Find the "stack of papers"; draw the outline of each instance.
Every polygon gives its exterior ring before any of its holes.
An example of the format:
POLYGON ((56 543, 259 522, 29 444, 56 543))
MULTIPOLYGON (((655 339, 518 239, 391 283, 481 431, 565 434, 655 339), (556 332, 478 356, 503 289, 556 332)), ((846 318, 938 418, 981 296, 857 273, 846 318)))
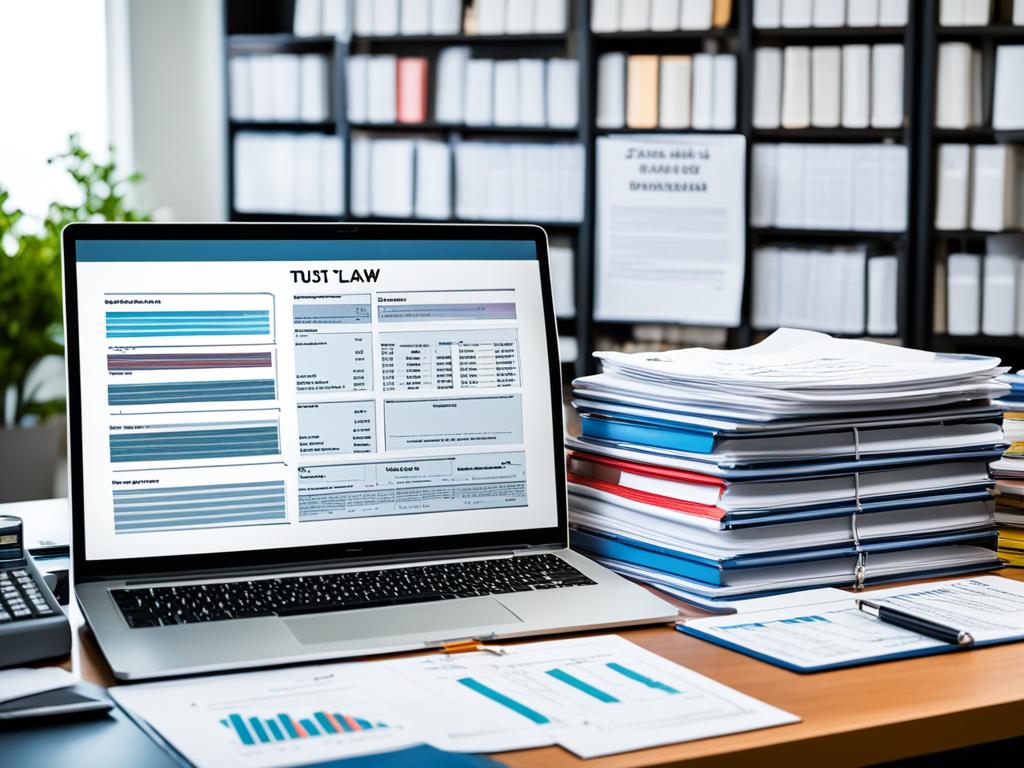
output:
POLYGON ((652 584, 702 607, 727 611, 734 600, 799 589, 978 571, 999 566, 989 464, 1005 450, 1000 411, 991 401, 1009 392, 996 358, 936 354, 870 342, 838 339, 819 333, 782 328, 760 344, 734 352, 699 348, 663 353, 598 353, 604 372, 574 381, 575 404, 583 433, 569 442, 570 519, 574 545, 617 571, 652 584))
POLYGON ((991 469, 996 482, 995 491, 996 503, 995 514, 999 529, 999 555, 1012 566, 1024 567, 1024 375, 1019 373, 1000 377, 1001 381, 1010 386, 1010 391, 997 401, 996 405, 1004 409, 1003 418, 1004 439, 1011 444, 1002 457, 991 465, 991 469))

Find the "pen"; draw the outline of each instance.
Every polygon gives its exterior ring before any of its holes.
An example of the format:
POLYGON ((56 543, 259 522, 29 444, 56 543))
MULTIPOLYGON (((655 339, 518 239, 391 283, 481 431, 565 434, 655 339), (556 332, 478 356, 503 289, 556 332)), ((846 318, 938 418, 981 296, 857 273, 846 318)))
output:
POLYGON ((857 604, 859 610, 877 618, 882 622, 910 630, 934 639, 963 647, 973 646, 974 638, 970 633, 950 627, 934 621, 913 615, 901 610, 866 600, 858 599, 857 604))

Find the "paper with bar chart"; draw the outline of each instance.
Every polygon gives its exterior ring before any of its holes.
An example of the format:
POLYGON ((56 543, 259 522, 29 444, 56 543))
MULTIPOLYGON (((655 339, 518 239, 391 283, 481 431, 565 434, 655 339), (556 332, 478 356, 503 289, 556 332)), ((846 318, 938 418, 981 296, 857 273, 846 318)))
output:
POLYGON ((195 679, 175 682, 111 688, 112 696, 134 716, 141 717, 193 765, 204 767, 238 766, 248 768, 309 764, 322 761, 393 750, 423 742, 420 733, 395 709, 361 682, 362 675, 343 675, 339 665, 195 679))
POLYGON ((505 646, 505 656, 481 652, 454 655, 436 654, 374 662, 355 662, 113 688, 117 701, 149 724, 198 766, 228 765, 251 766, 283 765, 389 749, 420 741, 458 752, 494 752, 558 744, 585 758, 796 722, 800 719, 662 658, 614 635, 505 646))
POLYGON ((428 729, 441 729, 448 735, 434 745, 457 750, 460 741, 532 725, 551 734, 556 743, 585 758, 796 722, 800 719, 662 658, 614 635, 574 640, 558 640, 509 647, 505 656, 480 653, 452 656, 434 655, 390 662, 396 672, 417 687, 428 689, 446 704, 421 713, 428 729), (473 716, 456 724, 444 713, 450 709, 471 712, 473 716))

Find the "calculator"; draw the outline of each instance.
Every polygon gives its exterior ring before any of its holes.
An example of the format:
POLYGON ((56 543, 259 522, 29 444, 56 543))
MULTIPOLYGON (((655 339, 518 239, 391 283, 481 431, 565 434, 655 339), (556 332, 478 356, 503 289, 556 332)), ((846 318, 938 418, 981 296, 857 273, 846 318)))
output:
POLYGON ((67 655, 71 648, 71 635, 69 622, 23 544, 22 521, 18 518, 0 515, 0 668, 67 655))

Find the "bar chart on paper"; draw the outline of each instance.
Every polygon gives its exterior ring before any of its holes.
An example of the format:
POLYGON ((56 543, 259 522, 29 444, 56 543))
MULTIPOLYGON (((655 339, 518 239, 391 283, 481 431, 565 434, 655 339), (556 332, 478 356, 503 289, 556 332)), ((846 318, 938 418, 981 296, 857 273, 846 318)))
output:
POLYGON ((304 716, 294 716, 288 713, 279 713, 270 717, 237 713, 233 712, 220 719, 220 724, 234 733, 241 745, 246 746, 318 737, 324 735, 355 733, 387 728, 388 724, 344 713, 319 710, 304 716))

